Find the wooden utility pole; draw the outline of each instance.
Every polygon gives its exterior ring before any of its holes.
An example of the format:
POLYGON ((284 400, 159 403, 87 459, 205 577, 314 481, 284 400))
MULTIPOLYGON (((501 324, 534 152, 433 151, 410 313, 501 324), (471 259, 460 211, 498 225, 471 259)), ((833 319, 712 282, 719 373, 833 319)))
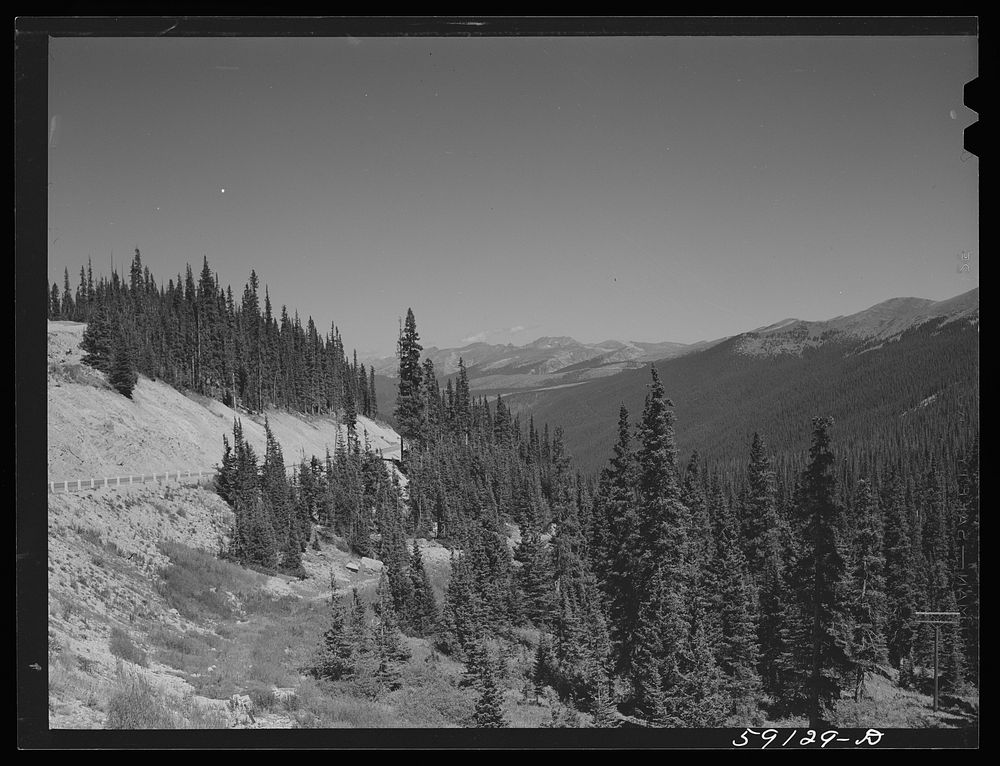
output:
POLYGON ((956 625, 960 616, 960 612, 915 612, 916 622, 934 625, 934 683, 933 710, 937 712, 939 704, 939 665, 938 658, 940 625, 956 625))

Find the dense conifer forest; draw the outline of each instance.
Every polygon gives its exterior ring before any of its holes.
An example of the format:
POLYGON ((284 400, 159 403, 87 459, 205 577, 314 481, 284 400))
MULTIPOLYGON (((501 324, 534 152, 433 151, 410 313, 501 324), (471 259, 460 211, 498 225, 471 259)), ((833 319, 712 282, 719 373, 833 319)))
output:
POLYGON ((349 361, 337 326, 324 333, 309 316, 304 325, 297 312, 291 318, 283 305, 277 317, 266 287, 261 297, 258 275, 252 270, 238 300, 230 287, 223 288, 205 258, 197 282, 189 264, 184 275, 158 285, 136 248, 126 279, 116 274, 95 281, 91 265, 81 267, 78 286, 73 291, 67 269, 62 292, 54 282, 49 293, 49 319, 88 323, 83 345, 87 353, 86 363, 110 373, 118 354, 118 364, 180 388, 216 398, 229 405, 261 413, 266 407, 280 407, 313 414, 343 412, 348 418, 359 413, 373 418, 378 413, 373 372, 358 364, 356 352, 349 361))
MULTIPOLYGON (((506 726, 498 680, 507 671, 503 658, 528 628, 537 637, 534 666, 524 688, 550 688, 597 726, 615 726, 625 718, 667 728, 740 725, 799 717, 816 727, 836 722, 836 703, 844 696, 863 699, 875 675, 890 676, 899 687, 927 688, 933 635, 915 621, 915 611, 961 611, 960 622, 942 629, 941 689, 956 696, 979 686, 979 409, 959 397, 964 416, 914 426, 901 438, 868 403, 865 386, 842 382, 864 427, 832 420, 833 401, 796 400, 793 381, 775 385, 774 396, 799 403, 776 418, 749 408, 742 420, 754 423, 750 439, 724 426, 705 456, 677 440, 679 403, 654 364, 645 370, 641 408, 604 401, 618 425, 600 472, 577 471, 561 428, 514 415, 505 400, 472 397, 462 364, 442 389, 431 360, 422 361, 415 315, 409 310, 398 341, 399 373, 394 419, 403 441, 398 477, 356 432, 355 414, 378 416, 372 372, 347 359, 337 327, 325 335, 282 310, 277 320, 253 272, 238 304, 207 267, 158 288, 136 251, 127 284, 115 275, 94 285, 89 268, 81 271, 79 288, 51 288, 50 318, 86 321, 88 362, 118 377, 130 365, 147 375, 259 412, 272 407, 344 415, 348 437, 330 454, 313 457, 288 476, 281 449, 269 430, 265 455, 257 456, 243 438, 239 421, 223 446, 217 492, 235 509, 235 529, 220 555, 259 569, 303 576, 301 554, 322 537, 337 535, 357 554, 379 558, 385 567, 375 603, 333 599, 323 653, 310 671, 322 679, 361 678, 384 689, 398 685, 403 633, 430 639, 439 651, 464 663, 478 696, 474 724, 486 727, 506 726), (451 576, 443 602, 436 603, 415 539, 434 538, 451 549, 451 576), (771 451, 770 433, 788 444, 792 431, 809 449, 771 451)), ((969 363, 940 352, 926 374, 969 363)), ((892 352, 904 360, 911 349, 905 337, 892 352)), ((883 355, 886 368, 903 362, 883 355)))

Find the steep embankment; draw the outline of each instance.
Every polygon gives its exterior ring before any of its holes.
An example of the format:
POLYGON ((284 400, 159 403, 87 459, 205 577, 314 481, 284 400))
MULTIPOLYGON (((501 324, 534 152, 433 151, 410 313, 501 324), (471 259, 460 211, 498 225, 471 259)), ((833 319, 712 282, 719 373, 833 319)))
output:
MULTIPOLYGON (((81 364, 82 351, 78 348, 86 325, 67 322, 48 322, 48 387, 47 422, 49 482, 181 470, 209 470, 221 460, 223 435, 231 434, 235 416, 241 419, 245 437, 261 457, 264 453, 265 435, 262 417, 235 411, 217 401, 194 394, 185 394, 167 385, 141 376, 130 401, 109 387, 103 375, 81 364)), ((332 453, 339 435, 344 439, 344 428, 332 417, 307 417, 274 410, 267 415, 273 433, 283 449, 286 464, 291 464, 314 455, 322 458, 328 448, 332 453)), ((371 447, 388 457, 399 453, 399 437, 393 430, 363 417, 358 417, 358 434, 367 436, 371 447)))

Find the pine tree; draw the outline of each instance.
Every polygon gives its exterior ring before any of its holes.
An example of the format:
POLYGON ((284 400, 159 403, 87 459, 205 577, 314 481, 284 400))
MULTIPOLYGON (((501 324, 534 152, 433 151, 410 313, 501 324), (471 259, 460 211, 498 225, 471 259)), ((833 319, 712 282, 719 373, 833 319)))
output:
POLYGON ((376 680, 383 691, 390 691, 400 687, 400 674, 399 663, 410 656, 402 642, 398 626, 398 619, 394 605, 386 569, 383 569, 377 588, 374 609, 377 620, 375 628, 374 646, 377 665, 376 680))
POLYGON ((782 671, 782 658, 790 656, 790 647, 786 644, 788 615, 795 613, 789 597, 788 564, 795 559, 790 531, 784 520, 779 518, 775 526, 770 532, 760 579, 759 602, 758 641, 760 649, 760 676, 764 690, 775 700, 784 697, 784 675, 782 671))
POLYGON ((427 572, 424 566, 418 541, 414 539, 409 565, 408 574, 411 586, 411 596, 408 612, 407 621, 411 629, 419 636, 427 636, 436 628, 439 617, 434 595, 427 572))
POLYGON ((246 534, 247 548, 243 559, 244 563, 258 566, 268 571, 272 571, 278 567, 278 547, 275 534, 270 516, 259 493, 255 493, 248 498, 244 497, 239 499, 244 505, 243 513, 247 520, 247 530, 246 534))
POLYGON ((318 678, 337 680, 354 675, 354 657, 356 649, 351 637, 348 622, 348 613, 342 601, 335 593, 331 600, 331 611, 330 626, 324 633, 319 655, 312 669, 313 674, 318 678))
MULTIPOLYGON (((712 727, 724 725, 731 704, 727 699, 726 682, 717 663, 705 623, 706 615, 697 606, 691 615, 692 634, 687 638, 680 654, 678 681, 665 698, 657 719, 668 725, 676 723, 689 727, 712 727)), ((739 718, 741 724, 747 719, 739 718)))
POLYGON ((774 476, 763 440, 756 431, 752 440, 749 463, 747 467, 747 482, 743 500, 740 505, 741 516, 739 520, 746 558, 751 572, 763 573, 769 532, 774 529, 775 517, 774 476))
POLYGON ((520 594, 520 601, 523 614, 532 625, 544 629, 549 626, 553 608, 553 576, 551 559, 548 548, 541 538, 536 519, 532 519, 523 531, 521 540, 514 552, 514 557, 521 565, 517 572, 517 582, 520 594))
MULTIPOLYGON (((478 676, 480 692, 476 705, 473 720, 474 726, 478 728, 506 728, 508 724, 503 711, 503 695, 500 685, 497 665, 487 655, 479 665, 479 672, 478 676)), ((482 654, 486 655, 485 649, 482 654)))
POLYGON ((632 674, 639 708, 655 719, 667 723, 681 719, 673 707, 677 700, 676 687, 680 682, 680 655, 690 630, 687 608, 688 573, 686 569, 687 534, 690 523, 688 510, 681 501, 676 472, 676 447, 674 443, 674 417, 655 368, 651 365, 652 382, 639 429, 640 448, 637 454, 638 470, 639 545, 635 586, 642 600, 636 621, 633 667, 632 674))
POLYGON ((287 476, 282 448, 271 430, 269 421, 265 416, 265 454, 260 483, 264 503, 270 519, 281 555, 281 566, 283 571, 298 576, 303 574, 301 560, 302 543, 298 522, 293 511, 291 491, 287 476))
POLYGON ((117 331, 111 319, 111 310, 105 302, 100 302, 91 316, 81 342, 81 348, 87 353, 82 357, 82 362, 103 372, 110 373, 113 353, 119 342, 118 336, 122 333, 117 331))
POLYGON ((635 646, 635 635, 641 598, 639 586, 639 568, 643 542, 640 538, 639 521, 636 492, 636 473, 631 446, 632 436, 627 409, 622 405, 619 412, 618 436, 605 480, 606 491, 602 501, 602 510, 607 519, 608 539, 604 556, 607 562, 604 568, 607 573, 604 587, 609 599, 609 617, 616 654, 616 666, 620 673, 630 674, 635 646))
POLYGON ((917 585, 918 581, 917 559, 912 546, 912 533, 909 514, 906 508, 903 483, 898 475, 893 475, 884 487, 881 500, 884 523, 885 588, 887 610, 885 628, 889 663, 899 669, 903 662, 911 663, 915 636, 914 621, 918 603, 917 585))
POLYGON ((959 606, 963 613, 963 639, 968 659, 967 678, 978 686, 980 667, 979 653, 980 617, 979 539, 980 515, 979 441, 978 437, 962 461, 959 479, 959 498, 963 509, 958 531, 957 566, 959 584, 957 590, 959 606))
POLYGON ((64 283, 60 315, 60 319, 68 321, 72 321, 74 317, 74 304, 71 292, 68 269, 67 267, 64 271, 64 283))
POLYGON ((485 620, 484 608, 480 597, 475 588, 475 571, 469 558, 466 554, 453 555, 451 563, 451 578, 446 591, 441 623, 436 644, 443 652, 450 654, 461 654, 468 651, 483 632, 485 620))
POLYGON ((411 443, 420 441, 423 423, 423 400, 421 394, 423 374, 420 364, 421 347, 412 309, 408 309, 404 327, 400 334, 398 345, 399 369, 399 381, 395 417, 401 437, 411 443))
POLYGON ((216 491, 222 499, 230 505, 233 504, 236 465, 236 459, 228 439, 226 435, 223 435, 224 451, 221 464, 218 468, 215 483, 216 491))
MULTIPOLYGON (((725 674, 726 710, 740 722, 750 721, 756 712, 761 684, 758 669, 760 661, 755 595, 752 578, 742 549, 735 515, 719 491, 714 499, 718 517, 716 529, 716 560, 718 564, 714 585, 718 588, 718 602, 714 605, 721 629, 721 640, 717 655, 720 669, 725 674)), ((701 629, 705 636, 704 641, 711 643, 712 615, 702 614, 701 629)))
POLYGON ((48 319, 51 321, 58 321, 60 318, 61 310, 59 290, 57 283, 53 283, 48 294, 48 319))
POLYGON ((112 357, 108 378, 108 382, 120 393, 127 398, 132 399, 133 391, 137 383, 138 379, 131 350, 124 337, 120 337, 112 357))
POLYGON ((855 497, 855 509, 857 525, 851 569, 850 615, 853 631, 851 646, 851 655, 856 668, 854 696, 856 702, 863 697, 866 679, 886 657, 884 630, 885 604, 885 589, 882 523, 877 497, 870 483, 864 479, 858 482, 855 497))
POLYGON ((832 418, 814 418, 812 444, 809 454, 809 464, 803 475, 801 493, 797 509, 803 546, 800 557, 795 566, 793 578, 802 614, 808 621, 807 639, 808 647, 798 647, 808 653, 808 663, 799 669, 803 674, 803 688, 810 725, 814 728, 827 725, 831 708, 840 695, 840 677, 851 667, 836 629, 843 605, 838 602, 838 586, 844 574, 845 566, 837 544, 836 531, 840 523, 842 510, 836 499, 836 481, 830 435, 832 418))

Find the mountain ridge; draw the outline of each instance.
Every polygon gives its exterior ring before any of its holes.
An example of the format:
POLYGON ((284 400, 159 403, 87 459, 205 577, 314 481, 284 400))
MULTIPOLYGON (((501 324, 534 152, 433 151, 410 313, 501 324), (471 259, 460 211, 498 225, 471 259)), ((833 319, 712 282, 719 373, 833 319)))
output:
MULTIPOLYGON (((888 342, 912 327, 933 319, 978 321, 979 287, 941 301, 911 297, 891 298, 854 313, 816 321, 788 317, 755 329, 720 338, 688 344, 670 341, 656 342, 625 341, 609 339, 596 343, 583 343, 569 336, 543 336, 523 345, 478 342, 452 348, 427 347, 422 358, 431 360, 439 377, 446 378, 457 375, 459 360, 463 360, 472 392, 485 395, 559 389, 637 369, 651 362, 673 359, 703 351, 726 342, 732 342, 737 353, 748 356, 800 355, 807 350, 831 342, 850 344, 888 342)), ((394 379, 399 362, 394 356, 367 360, 381 380, 394 379)))

